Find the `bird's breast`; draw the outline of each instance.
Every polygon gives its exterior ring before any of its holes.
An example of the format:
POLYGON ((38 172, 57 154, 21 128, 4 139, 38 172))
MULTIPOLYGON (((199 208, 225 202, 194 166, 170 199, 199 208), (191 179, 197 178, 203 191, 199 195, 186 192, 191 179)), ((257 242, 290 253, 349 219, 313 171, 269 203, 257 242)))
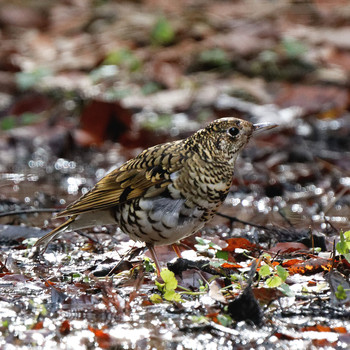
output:
POLYGON ((170 183, 165 187, 160 187, 159 194, 154 186, 149 188, 144 195, 121 204, 116 209, 116 219, 121 229, 133 239, 157 245, 170 244, 175 242, 196 232, 203 227, 206 222, 210 220, 225 199, 231 184, 232 173, 228 166, 217 167, 213 164, 207 164, 196 160, 186 164, 179 170, 170 174, 170 183))

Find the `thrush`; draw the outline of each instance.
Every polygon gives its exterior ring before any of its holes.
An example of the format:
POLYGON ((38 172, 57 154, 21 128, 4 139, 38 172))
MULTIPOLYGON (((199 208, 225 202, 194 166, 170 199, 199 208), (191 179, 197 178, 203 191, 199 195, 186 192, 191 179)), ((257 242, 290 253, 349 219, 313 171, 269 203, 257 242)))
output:
POLYGON ((276 126, 272 124, 253 124, 247 121, 235 118, 223 118, 216 120, 186 139, 166 143, 150 147, 101 179, 92 189, 57 215, 56 217, 70 217, 64 223, 38 240, 34 246, 38 247, 43 245, 41 252, 45 251, 49 242, 64 232, 100 225, 115 224, 133 240, 145 242, 155 262, 159 276, 160 268, 154 246, 172 244, 176 252, 179 253, 176 242, 199 231, 214 215, 229 193, 237 157, 252 136, 258 131, 270 129, 276 126))

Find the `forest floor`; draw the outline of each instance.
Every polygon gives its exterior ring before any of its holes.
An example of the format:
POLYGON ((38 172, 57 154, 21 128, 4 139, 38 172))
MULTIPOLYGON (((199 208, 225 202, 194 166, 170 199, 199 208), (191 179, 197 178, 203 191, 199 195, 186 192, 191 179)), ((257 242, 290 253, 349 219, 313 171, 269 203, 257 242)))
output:
POLYGON ((73 0, 57 2, 27 0, 2 4, 0 10, 0 327, 0 348, 5 349, 271 349, 344 349, 350 347, 350 72, 350 3, 345 0, 216 1, 202 0, 85 1, 73 0), (182 241, 182 260, 168 246, 157 249, 162 266, 162 284, 158 279, 149 253, 114 226, 96 227, 76 233, 66 233, 50 244, 46 253, 37 261, 30 258, 31 247, 39 237, 63 221, 53 219, 53 214, 81 196, 106 174, 151 145, 186 137, 213 120, 225 116, 235 116, 252 121, 276 123, 280 126, 253 139, 238 159, 231 190, 218 215, 197 234, 182 241))

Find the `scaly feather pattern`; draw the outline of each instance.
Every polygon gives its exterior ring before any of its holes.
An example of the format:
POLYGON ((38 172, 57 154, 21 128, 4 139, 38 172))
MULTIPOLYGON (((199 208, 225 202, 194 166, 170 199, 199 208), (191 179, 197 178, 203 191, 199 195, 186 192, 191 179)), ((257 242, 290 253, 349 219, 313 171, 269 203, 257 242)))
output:
POLYGON ((110 208, 142 196, 150 187, 156 187, 162 189, 162 190, 152 192, 159 195, 167 185, 171 183, 170 177, 172 173, 180 169, 186 158, 186 153, 176 154, 180 141, 163 144, 152 147, 144 151, 135 158, 128 161, 124 165, 108 174, 102 179, 88 192, 75 202, 70 205, 63 211, 58 214, 57 217, 63 217, 78 214, 85 212, 105 209, 110 208))

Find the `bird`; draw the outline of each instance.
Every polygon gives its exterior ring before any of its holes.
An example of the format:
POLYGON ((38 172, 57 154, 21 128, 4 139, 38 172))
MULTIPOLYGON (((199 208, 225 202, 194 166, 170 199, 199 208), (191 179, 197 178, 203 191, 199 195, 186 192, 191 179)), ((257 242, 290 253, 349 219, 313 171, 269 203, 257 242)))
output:
POLYGON ((213 217, 227 196, 232 182, 236 160, 240 152, 255 133, 276 127, 278 125, 267 123, 254 124, 246 120, 230 117, 217 119, 187 138, 153 146, 145 150, 105 176, 89 191, 56 215, 56 218, 69 217, 65 222, 38 240, 33 248, 37 250, 37 255, 44 253, 49 243, 62 233, 95 226, 111 224, 116 225, 133 240, 144 242, 149 250, 156 266, 158 277, 161 270, 154 246, 171 245, 180 257, 180 251, 176 242, 197 232, 213 217))

